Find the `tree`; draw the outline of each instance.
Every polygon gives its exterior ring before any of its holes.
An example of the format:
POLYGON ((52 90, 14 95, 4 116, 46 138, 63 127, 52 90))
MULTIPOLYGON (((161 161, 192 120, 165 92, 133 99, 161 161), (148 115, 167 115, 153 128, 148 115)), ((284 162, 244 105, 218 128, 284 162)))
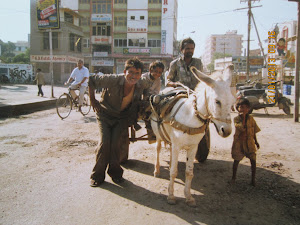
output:
POLYGON ((5 43, 1 40, 0 39, 1 50, 1 54, 2 53, 0 57, 2 63, 12 63, 25 64, 29 64, 30 62, 30 49, 28 48, 25 53, 22 53, 18 55, 16 55, 13 53, 16 48, 15 44, 11 42, 5 43))
POLYGON ((31 49, 27 48, 25 53, 20 53, 22 54, 16 55, 16 56, 12 58, 12 62, 14 63, 23 64, 29 64, 30 62, 30 50, 31 49))
POLYGON ((0 58, 3 63, 10 63, 12 62, 12 58, 16 55, 12 52, 14 51, 16 47, 15 47, 14 43, 11 42, 5 43, 1 40, 0 39, 1 50, 1 54, 0 58))

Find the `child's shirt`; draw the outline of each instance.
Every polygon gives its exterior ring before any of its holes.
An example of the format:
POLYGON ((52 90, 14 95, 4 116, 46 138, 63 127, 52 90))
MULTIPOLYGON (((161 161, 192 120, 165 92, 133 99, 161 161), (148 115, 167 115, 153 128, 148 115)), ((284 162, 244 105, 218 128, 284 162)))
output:
POLYGON ((254 152, 256 152, 256 147, 254 138, 256 133, 257 133, 261 130, 260 129, 257 125, 255 120, 254 119, 251 115, 247 115, 246 118, 246 125, 244 128, 243 122, 243 118, 240 114, 234 118, 234 122, 236 130, 234 135, 233 146, 232 144, 232 149, 239 148, 242 146, 242 142, 246 141, 249 153, 254 152))

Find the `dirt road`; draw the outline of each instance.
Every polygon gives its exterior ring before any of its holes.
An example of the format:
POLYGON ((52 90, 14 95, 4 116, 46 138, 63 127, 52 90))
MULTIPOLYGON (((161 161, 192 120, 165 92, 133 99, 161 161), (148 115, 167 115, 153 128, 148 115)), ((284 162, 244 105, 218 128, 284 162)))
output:
POLYGON ((195 174, 192 184, 192 193, 197 202, 197 208, 191 208, 185 205, 183 192, 184 184, 185 154, 181 151, 178 177, 175 184, 175 194, 178 198, 177 205, 168 205, 166 200, 169 175, 168 165, 169 161, 169 152, 164 148, 161 157, 162 163, 161 178, 153 178, 155 154, 155 146, 141 141, 130 145, 130 160, 124 167, 124 176, 126 180, 121 186, 113 183, 109 176, 101 187, 92 189, 89 185, 89 177, 95 160, 94 149, 97 144, 98 133, 95 116, 92 112, 86 117, 74 112, 64 121, 60 120, 53 109, 9 119, 0 120, 0 174, 1 178, 0 215, 0 224, 6 225, 43 224, 144 224, 289 224, 300 224, 300 125, 293 122, 292 117, 285 116, 282 112, 272 108, 268 117, 261 111, 256 111, 255 118, 262 131, 257 135, 261 148, 258 152, 257 161, 257 187, 250 186, 250 162, 245 158, 239 167, 236 185, 230 186, 228 182, 231 176, 232 161, 230 153, 232 135, 225 139, 216 135, 215 128, 211 125, 211 151, 206 163, 195 163, 195 174))

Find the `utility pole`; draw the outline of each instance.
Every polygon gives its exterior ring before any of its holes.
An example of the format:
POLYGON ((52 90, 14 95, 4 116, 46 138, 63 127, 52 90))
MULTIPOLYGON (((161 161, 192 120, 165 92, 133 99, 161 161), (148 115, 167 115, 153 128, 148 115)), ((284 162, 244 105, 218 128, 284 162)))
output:
POLYGON ((249 80, 250 66, 249 62, 251 61, 249 60, 250 54, 250 40, 251 24, 251 17, 252 13, 251 8, 251 0, 248 0, 248 30, 247 47, 247 62, 246 66, 247 64, 246 75, 246 80, 249 80))
POLYGON ((250 59, 250 38, 251 28, 251 24, 252 10, 251 12, 252 4, 251 6, 252 1, 255 2, 255 1, 259 1, 260 0, 240 0, 240 2, 244 2, 248 1, 248 30, 247 47, 247 61, 246 76, 247 78, 245 79, 249 80, 250 69, 250 65, 249 61, 250 63, 249 57, 250 59))
POLYGON ((50 57, 50 67, 49 67, 51 78, 51 97, 54 98, 54 87, 53 89, 54 84, 53 69, 53 54, 52 39, 52 30, 50 27, 49 32, 49 47, 50 53, 49 51, 50 57))
POLYGON ((300 0, 288 0, 290 1, 297 2, 298 4, 298 14, 297 33, 297 43, 296 62, 296 70, 294 83, 295 89, 295 98, 294 117, 294 122, 299 122, 299 89, 300 63, 300 0))
POLYGON ((223 67, 225 70, 225 57, 226 47, 225 46, 229 44, 225 42, 223 42, 219 44, 224 46, 223 47, 224 53, 223 52, 224 56, 224 67, 223 67))

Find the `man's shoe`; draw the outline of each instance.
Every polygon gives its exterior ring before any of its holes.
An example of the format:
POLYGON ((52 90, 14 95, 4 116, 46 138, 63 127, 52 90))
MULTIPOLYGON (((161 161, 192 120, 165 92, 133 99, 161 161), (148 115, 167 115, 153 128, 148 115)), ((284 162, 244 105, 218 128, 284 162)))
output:
POLYGON ((101 182, 91 179, 91 181, 90 186, 93 187, 98 187, 105 181, 101 181, 101 182))
POLYGON ((120 177, 121 178, 112 178, 112 181, 117 184, 123 183, 124 182, 124 178, 120 177))

